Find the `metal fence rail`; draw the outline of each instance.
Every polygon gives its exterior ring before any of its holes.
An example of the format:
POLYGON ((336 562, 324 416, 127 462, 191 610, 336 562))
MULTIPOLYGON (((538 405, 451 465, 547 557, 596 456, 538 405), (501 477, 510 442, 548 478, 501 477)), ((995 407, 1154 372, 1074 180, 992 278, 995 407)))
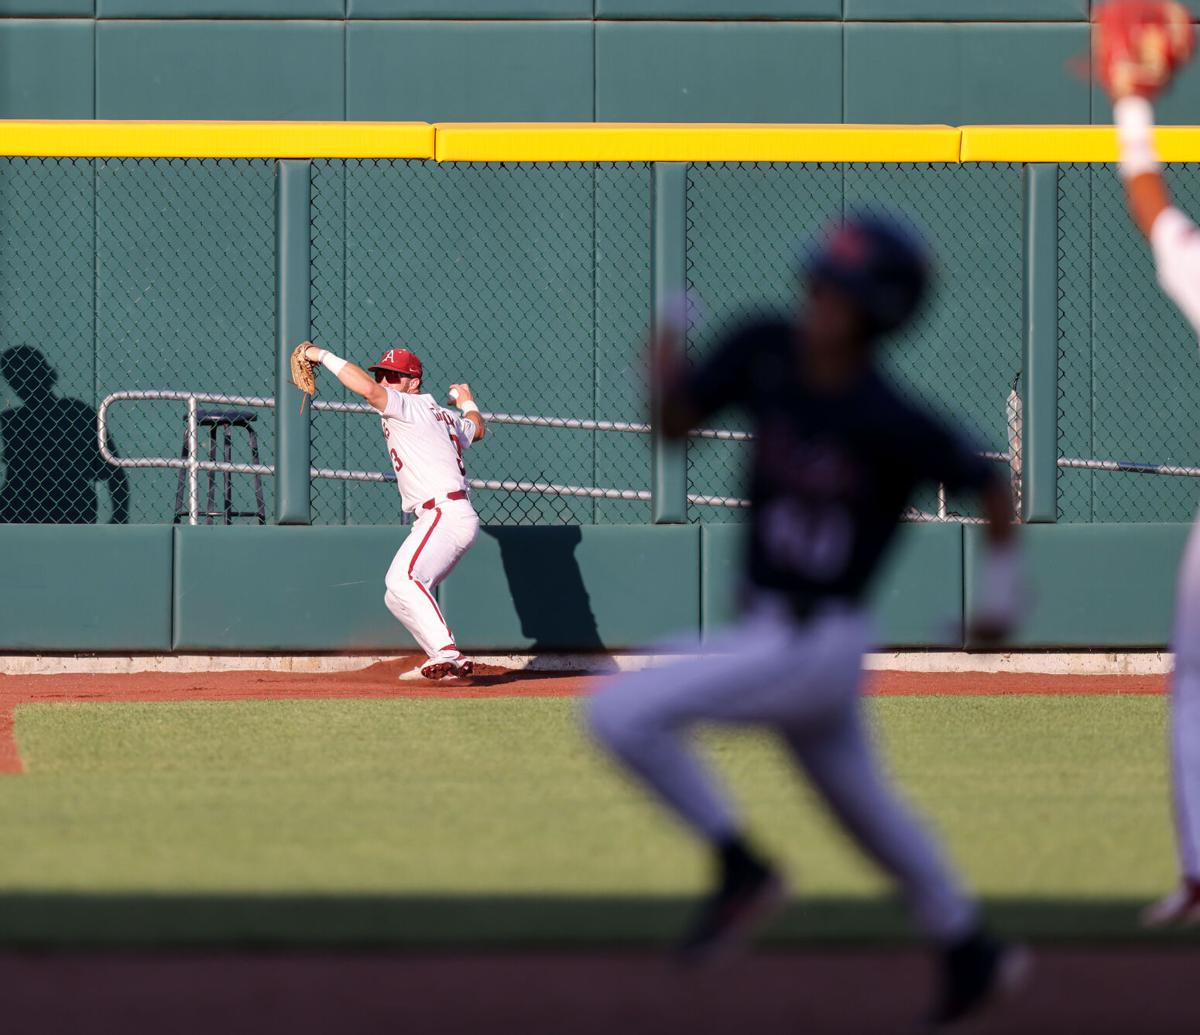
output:
MULTIPOLYGON (((97 443, 104 460, 113 467, 178 469, 186 471, 188 523, 199 524, 199 472, 275 476, 275 465, 199 459, 199 404, 275 409, 274 398, 171 390, 128 390, 111 393, 100 402, 97 414, 97 443), (185 457, 120 457, 108 447, 109 411, 114 404, 129 401, 175 401, 185 403, 187 420, 185 457)), ((552 495, 593 499, 651 502, 650 490, 610 488, 562 484, 538 480, 502 479, 469 479, 470 488, 479 490, 552 495)), ((489 423, 575 430, 641 434, 651 434, 650 424, 642 423, 495 413, 483 414, 489 423)), ((311 466, 310 477, 314 479, 374 483, 395 483, 394 473, 311 466)), ((944 487, 939 487, 937 514, 909 508, 904 519, 913 522, 977 522, 976 518, 949 512, 944 487)), ((741 509, 749 508, 750 502, 745 498, 690 492, 687 497, 689 505, 741 509)), ((314 400, 311 405, 318 411, 375 415, 377 411, 366 403, 314 400)), ((752 433, 716 429, 696 429, 693 437, 737 441, 751 441, 752 433)), ((990 451, 981 454, 989 460, 1011 464, 1014 453, 990 451)))
MULTIPOLYGON (((178 469, 187 471, 187 501, 189 525, 199 522, 199 472, 275 476, 275 466, 199 459, 199 404, 274 409, 274 398, 171 390, 129 390, 110 393, 101 401, 97 415, 97 441, 102 457, 113 467, 178 469), (179 401, 187 405, 186 457, 119 457, 108 447, 109 409, 116 403, 126 401, 179 401)), ((509 479, 468 479, 471 489, 553 495, 580 498, 648 502, 653 498, 649 490, 606 488, 509 479)), ((490 423, 576 430, 650 434, 649 424, 491 413, 483 415, 490 423)), ((392 473, 312 466, 309 477, 317 479, 371 483, 395 483, 396 477, 392 473)), ((313 409, 326 412, 377 414, 369 404, 313 400, 313 409)), ((749 501, 739 498, 691 493, 689 503, 730 508, 748 508, 749 501)), ((698 429, 696 437, 737 437, 744 440, 751 436, 714 429, 698 429)))

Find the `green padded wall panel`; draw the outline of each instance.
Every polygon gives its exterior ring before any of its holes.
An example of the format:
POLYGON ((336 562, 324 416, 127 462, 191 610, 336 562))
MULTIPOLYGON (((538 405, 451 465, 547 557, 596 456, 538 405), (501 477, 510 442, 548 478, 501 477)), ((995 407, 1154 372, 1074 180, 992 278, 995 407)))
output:
POLYGON ((1067 70, 1067 61, 1089 51, 1088 25, 942 25, 855 24, 845 25, 845 122, 984 124, 993 123, 1087 123, 1090 118, 1090 89, 1085 81, 1067 70))
MULTIPOLYGON (((1179 71, 1170 88, 1154 100, 1155 120, 1162 124, 1196 125, 1200 120, 1200 69, 1194 61, 1179 71)), ((1092 95, 1092 121, 1098 124, 1112 124, 1112 102, 1099 87, 1094 87, 1092 95)))
POLYGON ((899 21, 922 20, 947 21, 1034 21, 1043 20, 1064 21, 1069 20, 1084 21, 1088 20, 1089 0, 844 0, 844 16, 847 21, 899 21))
POLYGON ((171 649, 171 528, 163 527, 0 525, 0 650, 97 651, 161 651, 171 649))
MULTIPOLYGON (((959 646, 962 599, 962 526, 957 523, 908 525, 877 580, 871 597, 881 646, 959 646)), ((702 627, 706 638, 736 615, 736 599, 741 579, 741 562, 745 525, 708 525, 701 527, 701 603, 702 627)))
POLYGON ((95 0, 0 0, 0 16, 17 17, 89 17, 94 14, 95 0))
POLYGON ((598 22, 596 26, 596 120, 603 121, 821 122, 839 122, 842 118, 842 26, 830 24, 635 22, 598 22))
POLYGON ((593 113, 593 26, 584 22, 496 23, 395 21, 350 23, 347 29, 347 117, 352 120, 501 121, 590 121, 593 113))
POLYGON ((595 13, 597 18, 630 19, 642 18, 699 19, 750 19, 767 18, 788 19, 815 18, 839 20, 842 12, 842 0, 596 0, 595 13))
POLYGON ((400 528, 308 528, 291 526, 218 528, 181 526, 176 529, 174 550, 175 604, 173 642, 175 649, 204 650, 318 651, 323 650, 408 650, 413 641, 384 605, 384 575, 407 531, 400 528))
POLYGON ((97 24, 96 116, 102 118, 341 120, 344 116, 343 85, 343 25, 331 22, 179 21, 108 21, 97 24))
POLYGON ((746 528, 744 524, 700 525, 700 623, 702 635, 707 638, 734 619, 738 613, 738 597, 742 581, 741 574, 746 528))
POLYGON ((174 18, 276 18, 281 19, 330 18, 343 19, 345 12, 345 0, 96 0, 98 16, 104 18, 140 18, 151 19, 174 18))
POLYGON ((645 648, 671 635, 697 636, 699 627, 699 529, 678 526, 626 527, 615 526, 489 527, 482 529, 478 539, 443 586, 441 605, 463 649, 574 650, 645 648))
POLYGON ((348 17, 367 19, 373 18, 468 19, 543 19, 566 18, 590 19, 592 15, 592 0, 346 0, 348 17))
POLYGON ((880 573, 872 591, 872 605, 877 616, 879 643, 888 646, 960 646, 961 640, 963 564, 962 525, 955 523, 906 525, 901 531, 901 537, 880 573))
MULTIPOLYGON (((1021 528, 1025 567, 1031 583, 1032 605, 1028 618, 1011 644, 1020 647, 1163 647, 1168 643, 1174 606, 1176 572, 1191 526, 1181 524, 1032 525, 1021 528)), ((965 607, 968 615, 978 590, 977 571, 983 548, 983 533, 979 527, 966 528, 965 549, 965 607)))
POLYGON ((94 25, 91 21, 56 21, 0 20, 0 118, 91 118, 94 113, 93 71, 94 25))

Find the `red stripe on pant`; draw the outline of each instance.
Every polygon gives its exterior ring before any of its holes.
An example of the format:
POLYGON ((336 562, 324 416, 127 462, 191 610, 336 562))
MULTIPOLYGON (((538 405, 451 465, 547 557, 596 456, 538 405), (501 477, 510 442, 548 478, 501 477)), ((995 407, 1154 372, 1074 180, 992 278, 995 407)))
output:
POLYGON ((437 603, 423 583, 413 577, 413 571, 418 558, 441 519, 442 513, 440 508, 434 508, 435 515, 434 520, 411 558, 407 574, 409 578, 421 591, 432 606, 440 621, 446 629, 447 634, 451 641, 450 647, 445 649, 455 649, 453 633, 449 628, 437 603))

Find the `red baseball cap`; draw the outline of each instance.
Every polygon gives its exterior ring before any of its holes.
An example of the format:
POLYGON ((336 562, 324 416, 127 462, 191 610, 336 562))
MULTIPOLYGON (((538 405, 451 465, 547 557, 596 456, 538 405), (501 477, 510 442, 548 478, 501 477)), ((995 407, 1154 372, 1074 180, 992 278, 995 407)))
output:
POLYGON ((368 369, 378 377, 381 372, 389 371, 399 373, 407 376, 419 378, 423 376, 423 367, 420 359, 412 352, 406 349, 397 348, 386 351, 376 365, 371 365, 368 369))

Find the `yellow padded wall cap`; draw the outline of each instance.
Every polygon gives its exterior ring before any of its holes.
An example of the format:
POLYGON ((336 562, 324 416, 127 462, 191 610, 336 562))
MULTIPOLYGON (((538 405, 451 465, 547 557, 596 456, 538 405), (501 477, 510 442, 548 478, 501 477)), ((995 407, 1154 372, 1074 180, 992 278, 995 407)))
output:
POLYGON ((439 161, 511 162, 516 161, 837 161, 958 162, 961 132, 950 126, 708 124, 535 123, 436 123, 436 156, 439 161))
MULTIPOLYGON (((962 162, 1065 162, 1110 163, 1118 161, 1115 130, 1110 126, 968 126, 962 128, 962 162)), ((1156 128, 1155 139, 1162 160, 1171 162, 1200 161, 1200 127, 1170 127, 1156 128)))
POLYGON ((426 123, 284 122, 217 122, 62 120, 46 121, 0 120, 0 155, 54 157, 305 158, 434 158, 434 128, 426 123))

